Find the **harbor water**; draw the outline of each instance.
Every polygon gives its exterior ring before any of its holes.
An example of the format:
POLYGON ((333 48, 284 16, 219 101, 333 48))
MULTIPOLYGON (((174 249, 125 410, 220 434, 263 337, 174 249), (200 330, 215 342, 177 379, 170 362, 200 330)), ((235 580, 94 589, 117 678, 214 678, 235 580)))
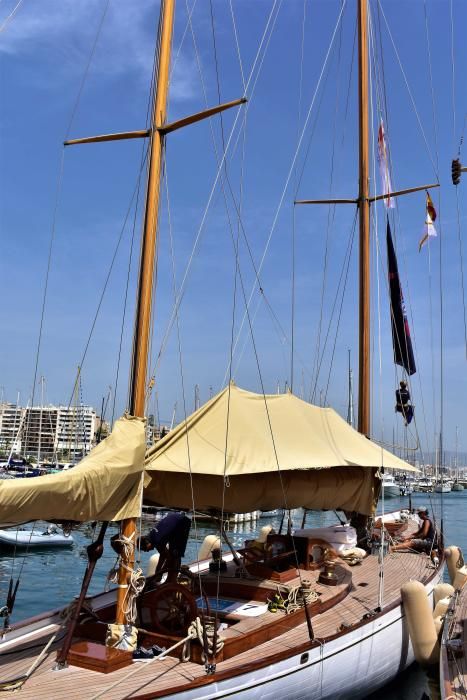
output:
MULTIPOLYGON (((44 611, 67 606, 79 592, 87 561, 86 547, 98 533, 90 524, 73 531, 74 546, 68 549, 21 551, 0 551, 0 607, 5 604, 10 578, 21 577, 11 624, 44 611)), ((467 532, 462 524, 467 510, 467 491, 442 494, 412 493, 412 506, 426 505, 439 523, 443 519, 446 545, 455 544, 467 551, 467 532)), ((389 686, 368 697, 372 700, 421 700, 425 693, 428 698, 436 699, 436 691, 426 674, 421 669, 414 665, 389 686)), ((280 525, 281 515, 276 515, 249 522, 231 525, 230 538, 233 545, 239 547, 243 546, 244 540, 252 538, 264 525, 271 523, 277 531, 280 525)), ((98 563, 90 588, 90 594, 102 591, 108 583, 106 577, 117 561, 112 549, 107 543, 102 559, 98 563)), ((205 535, 216 532, 216 526, 212 523, 197 521, 193 527, 184 562, 193 560, 205 535)), ((309 512, 306 521, 306 527, 320 527, 337 522, 335 514, 330 512, 316 513, 309 512)), ((406 497, 386 500, 385 512, 408 506, 409 501, 406 497)), ((141 528, 143 533, 147 532, 153 525, 157 516, 149 515, 143 519, 141 528)), ((293 525, 297 528, 302 526, 303 511, 293 511, 293 525)), ((144 572, 150 554, 142 553, 140 564, 144 572)), ((43 523, 36 523, 34 527, 39 532, 47 526, 43 523)), ((116 533, 116 526, 110 525, 107 537, 116 533)))

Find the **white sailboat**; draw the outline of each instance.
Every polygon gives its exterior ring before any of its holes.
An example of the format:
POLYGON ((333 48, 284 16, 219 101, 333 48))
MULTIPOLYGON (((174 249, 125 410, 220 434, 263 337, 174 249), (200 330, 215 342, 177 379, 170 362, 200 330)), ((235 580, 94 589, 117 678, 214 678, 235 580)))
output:
MULTIPOLYGON (((329 408, 313 406, 288 393, 282 395, 246 392, 230 384, 149 450, 144 462, 144 423, 151 301, 161 173, 165 138, 171 131, 244 102, 244 98, 169 124, 165 117, 175 1, 163 0, 158 41, 158 64, 151 130, 78 140, 82 142, 140 136, 151 136, 150 162, 136 316, 129 416, 118 421, 113 433, 69 474, 35 478, 33 485, 0 483, 0 520, 7 526, 41 517, 56 521, 103 520, 99 539, 89 547, 89 564, 78 601, 63 634, 63 617, 58 610, 4 629, 0 653, 5 655, 0 680, 2 690, 22 689, 23 696, 40 700, 58 696, 82 700, 104 698, 144 700, 167 697, 177 700, 238 697, 250 700, 282 697, 311 700, 361 698, 390 681, 414 660, 399 587, 412 576, 422 582, 429 601, 443 571, 426 553, 403 552, 385 561, 382 555, 368 555, 355 567, 337 555, 321 533, 308 529, 269 536, 262 548, 248 543, 239 553, 222 551, 216 558, 193 563, 189 570, 169 567, 147 581, 142 592, 140 574, 134 570, 136 523, 141 507, 142 470, 144 465, 144 501, 151 505, 224 514, 293 507, 354 511, 361 526, 374 512, 380 488, 379 468, 416 470, 365 437, 370 434, 369 243, 367 1, 358 1, 359 50, 360 160, 358 206, 361 219, 359 433, 329 408), (121 520, 117 588, 101 595, 86 597, 94 565, 101 552, 108 520, 121 520), (166 649, 147 664, 130 667, 136 638, 139 644, 166 649), (26 644, 42 648, 38 663, 31 663, 22 650, 26 644), (230 417, 226 441, 226 414, 230 417)), ((416 530, 415 520, 405 525, 416 530)))
POLYGON ((382 489, 384 494, 384 498, 394 498, 400 496, 400 487, 392 474, 384 473, 382 481, 382 489))

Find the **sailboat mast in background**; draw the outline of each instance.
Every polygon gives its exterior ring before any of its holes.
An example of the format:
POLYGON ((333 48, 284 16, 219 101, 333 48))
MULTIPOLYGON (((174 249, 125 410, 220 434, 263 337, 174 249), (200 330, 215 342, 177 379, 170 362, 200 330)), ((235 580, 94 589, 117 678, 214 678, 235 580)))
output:
POLYGON ((367 0, 359 0, 358 5, 359 67, 359 195, 358 199, 359 215, 359 361, 358 408, 358 431, 366 435, 370 435, 370 230, 369 171, 369 131, 368 108, 368 41, 367 26, 368 22, 367 5, 367 0))

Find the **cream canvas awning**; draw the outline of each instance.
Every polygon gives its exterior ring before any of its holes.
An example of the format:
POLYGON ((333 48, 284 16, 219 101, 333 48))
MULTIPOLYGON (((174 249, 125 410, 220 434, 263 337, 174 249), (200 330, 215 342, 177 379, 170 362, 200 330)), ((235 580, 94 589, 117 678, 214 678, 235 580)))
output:
POLYGON ((140 515, 141 501, 142 471, 144 467, 145 441, 144 420, 125 416, 117 421, 111 434, 90 452, 75 468, 59 473, 26 479, 0 480, 0 522, 3 527, 39 519, 63 521, 119 520, 140 515))
POLYGON ((341 508, 369 514, 374 511, 379 489, 376 471, 382 467, 412 471, 416 469, 360 434, 345 422, 333 409, 316 407, 289 393, 280 395, 262 395, 245 391, 231 384, 189 417, 149 450, 146 459, 145 502, 161 506, 205 510, 221 510, 240 512, 281 507, 299 507, 331 509, 341 508))

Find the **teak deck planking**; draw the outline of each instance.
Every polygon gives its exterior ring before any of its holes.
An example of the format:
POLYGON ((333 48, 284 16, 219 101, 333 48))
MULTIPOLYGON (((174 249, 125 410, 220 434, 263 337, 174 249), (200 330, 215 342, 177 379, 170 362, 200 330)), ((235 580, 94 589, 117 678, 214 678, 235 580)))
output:
MULTIPOLYGON (((141 699, 154 698, 193 685, 203 685, 225 675, 235 674, 236 668, 244 670, 253 663, 271 662, 302 651, 310 647, 307 626, 304 622, 275 638, 255 646, 255 654, 252 660, 251 649, 218 663, 215 676, 206 676, 204 666, 190 662, 182 663, 177 658, 169 657, 149 664, 138 663, 139 670, 131 678, 127 678, 134 665, 106 675, 71 666, 61 671, 52 671, 60 642, 54 643, 40 666, 26 682, 21 691, 21 698, 27 700, 88 700, 118 680, 122 682, 104 695, 105 700, 141 699)), ((351 625, 362 624, 363 614, 376 609, 378 597, 378 576, 379 564, 376 556, 368 556, 361 565, 351 568, 343 565, 352 575, 352 586, 346 596, 330 609, 313 617, 314 636, 322 641, 340 634, 340 624, 351 625)), ((424 581, 434 573, 427 555, 400 552, 385 557, 385 607, 397 604, 400 599, 400 585, 410 577, 424 581)), ((1 662, 0 681, 6 681, 25 673, 51 636, 50 631, 41 637, 39 633, 20 650, 5 655, 1 662), (34 644, 39 646, 33 649, 27 649, 34 644)), ((246 633, 259 624, 259 618, 250 618, 235 626, 237 633, 246 633)), ((323 600, 337 592, 333 589, 316 585, 316 590, 322 591, 323 600)), ((317 572, 303 572, 303 578, 316 580, 317 572)), ((265 614, 271 618, 280 615, 287 619, 283 612, 265 614)), ((289 586, 299 582, 298 578, 290 582, 289 586)))

